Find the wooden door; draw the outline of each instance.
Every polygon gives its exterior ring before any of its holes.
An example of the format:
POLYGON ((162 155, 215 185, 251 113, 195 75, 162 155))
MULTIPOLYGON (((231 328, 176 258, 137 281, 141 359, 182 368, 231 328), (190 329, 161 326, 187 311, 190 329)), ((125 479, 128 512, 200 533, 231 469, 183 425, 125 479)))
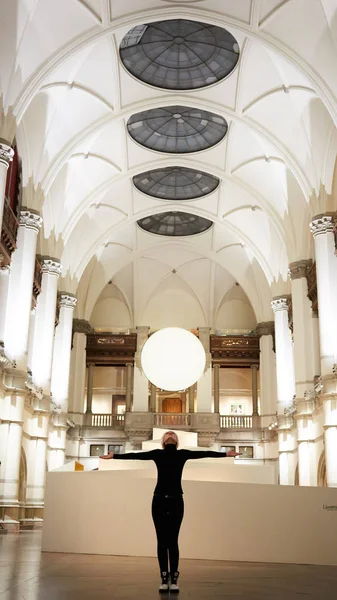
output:
POLYGON ((162 412, 167 413, 181 413, 182 411, 182 402, 181 398, 164 398, 162 402, 162 412))

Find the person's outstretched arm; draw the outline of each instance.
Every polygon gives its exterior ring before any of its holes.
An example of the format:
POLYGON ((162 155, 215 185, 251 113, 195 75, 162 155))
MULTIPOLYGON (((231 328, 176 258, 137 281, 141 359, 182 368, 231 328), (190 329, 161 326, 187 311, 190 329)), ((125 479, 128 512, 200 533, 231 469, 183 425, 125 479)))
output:
POLYGON ((156 449, 151 451, 141 452, 134 452, 119 454, 110 452, 106 455, 100 456, 101 459, 109 460, 110 459, 134 460, 154 460, 157 453, 156 449))
POLYGON ((186 456, 186 460, 192 459, 211 458, 217 458, 234 457, 239 455, 242 453, 238 453, 231 449, 228 453, 215 451, 206 451, 208 450, 203 451, 195 450, 197 451, 189 450, 185 450, 186 456))

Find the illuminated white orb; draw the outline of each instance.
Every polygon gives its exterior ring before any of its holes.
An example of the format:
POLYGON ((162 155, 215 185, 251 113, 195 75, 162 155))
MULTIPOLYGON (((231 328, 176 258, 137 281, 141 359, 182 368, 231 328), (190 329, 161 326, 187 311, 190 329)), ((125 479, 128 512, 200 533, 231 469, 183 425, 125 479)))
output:
POLYGON ((184 329, 172 327, 163 329, 151 335, 144 345, 141 354, 141 360, 142 368, 146 376, 152 384, 161 389, 168 391, 176 391, 188 388, 198 380, 204 371, 206 360, 205 350, 199 339, 192 333, 184 329))

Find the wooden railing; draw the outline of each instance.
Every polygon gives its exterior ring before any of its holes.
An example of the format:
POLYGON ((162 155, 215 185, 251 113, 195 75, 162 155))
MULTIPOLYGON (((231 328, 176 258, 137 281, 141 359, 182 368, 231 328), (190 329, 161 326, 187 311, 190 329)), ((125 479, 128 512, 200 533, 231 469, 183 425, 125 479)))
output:
POLYGON ((102 414, 92 414, 91 419, 91 425, 97 427, 108 427, 114 429, 124 429, 124 422, 125 418, 124 415, 102 414))
POLYGON ((252 415, 220 415, 220 425, 221 429, 252 429, 252 415))
POLYGON ((189 427, 191 424, 191 414, 181 413, 176 414, 172 413, 154 413, 154 426, 177 427, 189 427))

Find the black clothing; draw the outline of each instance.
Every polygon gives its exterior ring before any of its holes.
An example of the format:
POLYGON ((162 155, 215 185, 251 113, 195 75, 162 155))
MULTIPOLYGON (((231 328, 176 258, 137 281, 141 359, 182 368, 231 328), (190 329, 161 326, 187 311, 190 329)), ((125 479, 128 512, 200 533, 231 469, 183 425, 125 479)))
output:
POLYGON ((168 558, 170 563, 170 572, 173 573, 178 570, 179 557, 178 536, 184 512, 184 501, 182 495, 175 496, 154 495, 152 503, 152 516, 156 530, 157 540, 157 553, 160 570, 162 572, 168 572, 168 558))
POLYGON ((182 474, 184 466, 187 460, 192 459, 197 459, 213 457, 222 458, 226 457, 226 453, 222 452, 208 451, 202 451, 178 450, 175 444, 166 444, 163 450, 158 449, 149 451, 136 453, 114 454, 114 459, 133 460, 153 460, 156 464, 158 475, 157 483, 154 494, 167 494, 172 495, 183 494, 181 483, 182 474))
POLYGON ((198 459, 211 457, 222 458, 227 457, 225 452, 178 450, 175 444, 166 444, 163 450, 158 449, 146 452, 119 454, 114 454, 114 459, 133 460, 153 460, 156 464, 158 475, 157 484, 155 488, 152 504, 152 514, 157 536, 157 554, 161 572, 168 572, 168 558, 169 558, 171 574, 178 571, 179 554, 178 537, 184 511, 183 491, 181 485, 182 472, 186 461, 190 459, 198 459))

